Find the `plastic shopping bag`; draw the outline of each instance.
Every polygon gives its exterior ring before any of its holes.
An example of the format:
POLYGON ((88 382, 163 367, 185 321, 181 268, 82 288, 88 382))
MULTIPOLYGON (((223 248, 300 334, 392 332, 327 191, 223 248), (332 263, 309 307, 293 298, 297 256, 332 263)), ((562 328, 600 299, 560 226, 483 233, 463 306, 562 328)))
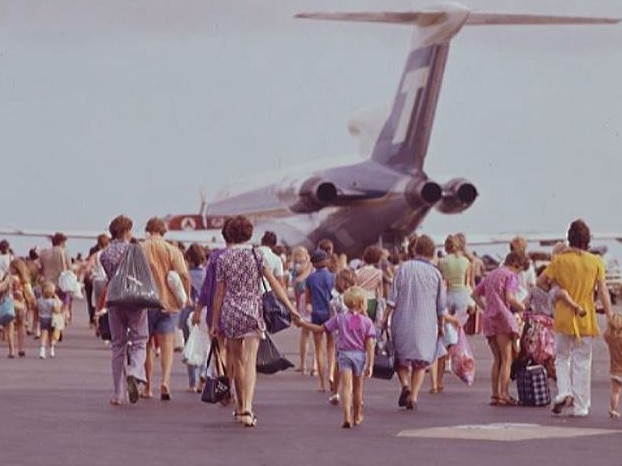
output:
POLYGON ((106 303, 107 307, 118 307, 136 309, 162 309, 163 307, 160 301, 159 294, 154 282, 150 267, 140 245, 136 244, 131 244, 125 252, 115 273, 108 285, 106 303))
POLYGON ((183 283, 179 274, 176 271, 172 270, 167 273, 167 284, 169 288, 173 293, 176 299, 178 305, 182 308, 186 305, 188 301, 188 297, 184 287, 183 283))
POLYGON ((198 325, 193 325, 189 333, 188 339, 184 347, 182 354, 182 361, 188 365, 197 366, 202 366, 206 363, 206 359, 210 346, 208 334, 198 325))
POLYGON ((65 292, 69 294, 75 298, 83 298, 82 287, 75 273, 69 270, 64 270, 60 275, 58 281, 58 285, 61 291, 65 292))
POLYGON ((294 366, 289 360, 282 355, 267 333, 264 339, 261 340, 258 349, 256 367, 257 372, 265 374, 272 374, 289 368, 294 366))
POLYGON ((473 384, 475 375, 475 362, 472 350, 470 346, 464 330, 461 327, 458 332, 458 342, 450 348, 449 352, 451 359, 451 370, 460 380, 469 386, 473 384))

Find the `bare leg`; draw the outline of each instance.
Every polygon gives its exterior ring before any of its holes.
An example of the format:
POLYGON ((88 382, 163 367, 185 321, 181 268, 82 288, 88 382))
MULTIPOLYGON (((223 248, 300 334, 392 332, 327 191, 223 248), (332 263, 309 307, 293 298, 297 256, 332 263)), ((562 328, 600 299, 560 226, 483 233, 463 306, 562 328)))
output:
POLYGON ((509 388, 512 359, 512 340, 510 335, 506 334, 500 334, 495 336, 496 343, 499 353, 500 361, 498 377, 499 381, 499 394, 502 399, 508 400, 510 399, 509 388))
POLYGON ((243 383, 245 366, 242 360, 242 339, 236 339, 227 339, 227 365, 232 369, 232 373, 230 376, 234 382, 237 401, 236 413, 240 414, 244 412, 245 388, 243 383))
POLYGON ((307 329, 301 328, 300 333, 299 347, 300 357, 300 364, 298 370, 304 374, 306 371, 307 349, 308 345, 310 331, 307 329))
POLYGON ((444 389, 444 376, 446 368, 446 364, 448 356, 444 356, 438 359, 437 370, 437 384, 438 392, 442 392, 444 389))
POLYGON ((411 390, 410 401, 414 406, 418 399, 418 395, 421 387, 425 378, 425 369, 413 369, 411 375, 411 390))
POLYGON ((353 375, 351 370, 345 370, 340 373, 340 382, 342 393, 342 402, 344 419, 343 426, 345 428, 351 427, 353 425, 352 416, 353 388, 353 375))
POLYGON ((325 355, 323 338, 323 334, 314 332, 313 337, 315 353, 315 358, 317 366, 319 379, 319 391, 324 392, 326 391, 325 384, 325 370, 324 359, 325 355))
POLYGON ((148 341, 146 347, 145 370, 146 383, 143 392, 143 397, 147 398, 151 398, 153 395, 152 385, 153 375, 153 370, 155 351, 155 345, 152 336, 148 341))
POLYGON ((611 389, 610 408, 609 415, 613 418, 619 417, 618 407, 619 407, 620 396, 622 389, 622 384, 618 380, 612 379, 611 382, 611 389))
POLYGON ((492 337, 487 340, 493 356, 493 359, 491 369, 491 377, 492 399, 493 402, 498 400, 500 396, 500 388, 499 379, 501 363, 501 356, 499 348, 495 337, 492 337))
POLYGON ((10 323, 5 326, 5 333, 7 338, 8 348, 8 357, 12 358, 15 354, 14 341, 14 333, 15 323, 16 322, 12 321, 10 323))
POLYGON ((334 379, 335 373, 335 343, 333 335, 330 333, 326 333, 327 357, 328 373, 328 377, 331 388, 334 384, 335 378, 334 379))
POLYGON ((161 379, 161 394, 165 397, 170 394, 170 379, 173 361, 174 345, 174 341, 175 333, 169 333, 165 334, 158 334, 157 336, 160 347, 161 379))
POLYGON ((352 384, 353 384, 352 390, 353 392, 353 415, 354 425, 360 425, 363 421, 362 407, 363 405, 363 394, 364 376, 353 376, 352 384))
POLYGON ((244 390, 244 397, 242 403, 243 412, 253 413, 253 402, 256 383, 256 368, 258 347, 260 340, 259 336, 252 336, 243 339, 242 348, 242 363, 244 367, 244 380, 242 381, 244 390))

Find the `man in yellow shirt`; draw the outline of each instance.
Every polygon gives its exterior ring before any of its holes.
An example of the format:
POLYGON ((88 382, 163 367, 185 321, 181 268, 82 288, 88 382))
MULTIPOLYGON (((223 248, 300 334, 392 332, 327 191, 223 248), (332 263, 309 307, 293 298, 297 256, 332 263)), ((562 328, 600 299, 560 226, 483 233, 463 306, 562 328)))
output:
POLYGON ((588 414, 591 402, 590 384, 591 380, 592 339, 600 334, 597 319, 594 298, 594 290, 602 303, 607 316, 611 316, 611 305, 605 283, 605 269, 601 259, 587 251, 590 239, 590 230, 583 220, 575 220, 571 224, 567 234, 568 243, 570 247, 568 251, 555 255, 550 263, 538 279, 537 285, 548 290, 552 284, 556 284, 566 291, 579 306, 587 312, 582 318, 563 300, 556 300, 554 314, 554 326, 556 350, 557 395, 553 403, 552 412, 559 415, 565 408, 574 407, 570 415, 582 417, 588 414))

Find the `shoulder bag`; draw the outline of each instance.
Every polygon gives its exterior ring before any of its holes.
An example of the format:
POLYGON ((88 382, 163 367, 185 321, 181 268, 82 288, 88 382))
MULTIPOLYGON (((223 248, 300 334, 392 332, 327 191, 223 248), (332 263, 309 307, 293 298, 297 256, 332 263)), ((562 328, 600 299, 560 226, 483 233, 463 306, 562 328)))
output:
POLYGON ((273 290, 269 290, 263 274, 263 269, 254 249, 253 250, 253 254, 256 260, 258 269, 262 282, 264 291, 261 298, 262 302, 263 317, 266 324, 267 331, 274 334, 291 326, 291 317, 289 311, 279 300, 273 290))
POLYGON ((8 288, 2 295, 0 299, 0 326, 5 326, 15 319, 15 310, 13 297, 11 287, 12 286, 10 276, 9 277, 9 283, 8 288))
POLYGON ((376 342, 373 368, 372 369, 372 376, 375 378, 390 380, 393 376, 395 371, 395 363, 393 343, 387 328, 385 327, 381 332, 379 337, 376 342))

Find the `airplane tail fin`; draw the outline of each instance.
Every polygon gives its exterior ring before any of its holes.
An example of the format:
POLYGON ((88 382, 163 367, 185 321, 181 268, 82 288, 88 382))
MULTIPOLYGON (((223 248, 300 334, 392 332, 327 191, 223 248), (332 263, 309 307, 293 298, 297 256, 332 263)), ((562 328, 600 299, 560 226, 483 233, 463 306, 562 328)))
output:
POLYGON ((406 173, 422 170, 432 128, 433 121, 451 40, 464 25, 557 25, 612 24, 620 22, 617 18, 572 17, 522 14, 503 14, 472 12, 459 4, 448 4, 429 10, 402 12, 300 13, 296 18, 398 24, 414 26, 412 44, 390 113, 376 141, 372 155, 372 160, 406 173))

